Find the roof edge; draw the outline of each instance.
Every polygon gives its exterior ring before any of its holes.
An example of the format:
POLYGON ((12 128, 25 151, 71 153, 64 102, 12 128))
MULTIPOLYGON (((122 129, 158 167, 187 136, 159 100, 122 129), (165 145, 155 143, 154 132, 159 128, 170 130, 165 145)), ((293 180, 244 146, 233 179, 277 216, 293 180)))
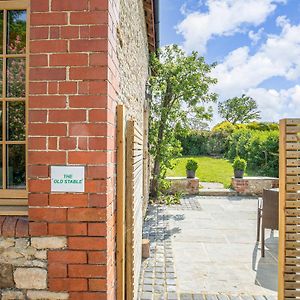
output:
POLYGON ((152 52, 156 51, 159 47, 159 0, 143 0, 144 4, 145 19, 146 23, 147 31, 148 43, 149 51, 152 52))

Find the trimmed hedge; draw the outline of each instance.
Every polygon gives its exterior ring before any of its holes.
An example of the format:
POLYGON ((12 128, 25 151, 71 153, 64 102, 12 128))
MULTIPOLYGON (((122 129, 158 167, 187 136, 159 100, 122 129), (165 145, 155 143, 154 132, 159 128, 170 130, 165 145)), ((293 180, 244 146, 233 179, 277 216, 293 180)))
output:
POLYGON ((253 123, 238 125, 233 125, 228 122, 224 122, 214 127, 212 131, 193 131, 185 136, 178 137, 181 143, 183 149, 182 154, 185 156, 224 156, 233 161, 236 156, 239 156, 247 161, 249 170, 256 175, 278 177, 279 151, 279 135, 278 124, 268 123, 253 123))
POLYGON ((229 159, 233 159, 237 156, 239 156, 247 161, 248 165, 248 169, 252 170, 255 174, 259 175, 266 176, 278 177, 279 167, 279 131, 275 130, 271 131, 262 131, 254 130, 245 129, 241 130, 236 130, 230 135, 229 142, 229 149, 226 155, 229 159))
POLYGON ((199 156, 203 155, 216 156, 223 156, 227 152, 228 148, 228 133, 218 132, 203 131, 201 132, 190 132, 187 136, 179 137, 182 147, 182 154, 185 156, 199 156))
POLYGON ((210 134, 211 133, 207 131, 204 131, 200 132, 191 132, 188 134, 184 136, 179 136, 178 138, 180 141, 182 149, 182 154, 185 156, 195 156, 208 155, 208 142, 210 134))

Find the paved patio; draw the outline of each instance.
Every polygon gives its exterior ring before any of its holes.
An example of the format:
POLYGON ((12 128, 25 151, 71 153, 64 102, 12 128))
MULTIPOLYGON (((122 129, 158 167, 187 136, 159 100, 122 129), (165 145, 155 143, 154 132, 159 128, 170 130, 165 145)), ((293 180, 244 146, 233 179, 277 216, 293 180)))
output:
POLYGON ((256 242, 256 225, 257 199, 253 198, 227 197, 194 197, 181 200, 183 204, 167 207, 150 206, 144 229, 144 236, 151 239, 151 258, 144 261, 140 290, 140 299, 202 299, 228 299, 228 295, 233 299, 258 299, 276 299, 277 281, 277 255, 278 233, 266 232, 266 258, 260 258, 260 246, 256 242), (172 280, 167 281, 167 267, 170 271, 173 262, 172 280), (159 281, 156 274, 164 271, 164 281, 159 281), (147 281, 148 271, 152 270, 151 276, 153 280, 147 281), (160 265, 163 257, 164 264, 160 265), (146 285, 145 280, 151 284, 146 285), (155 221, 152 215, 156 215, 155 221))

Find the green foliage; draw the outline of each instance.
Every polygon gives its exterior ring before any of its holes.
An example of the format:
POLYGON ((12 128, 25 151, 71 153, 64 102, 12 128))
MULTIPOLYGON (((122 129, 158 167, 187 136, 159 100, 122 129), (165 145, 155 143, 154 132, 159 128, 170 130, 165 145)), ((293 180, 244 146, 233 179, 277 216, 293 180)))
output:
POLYGON ((191 155, 191 156, 195 155, 197 156, 202 155, 219 156, 223 156, 226 151, 227 151, 228 147, 228 133, 220 131, 201 131, 199 132, 193 131, 183 136, 178 136, 182 146, 182 154, 186 156, 191 155))
POLYGON ((151 183, 151 193, 153 197, 157 196, 159 185, 159 181, 165 177, 166 168, 172 168, 171 159, 181 154, 181 144, 177 137, 178 132, 183 134, 188 126, 191 119, 196 120, 210 120, 213 111, 202 104, 216 101, 216 94, 209 92, 210 85, 217 83, 214 78, 209 77, 211 69, 215 66, 206 64, 203 57, 199 57, 197 52, 188 55, 176 45, 171 45, 153 54, 150 61, 152 75, 149 80, 151 90, 153 98, 150 102, 150 114, 151 116, 149 130, 149 150, 154 159, 154 164, 151 183))
POLYGON ((229 150, 226 156, 230 159, 233 159, 237 156, 239 156, 247 161, 248 165, 248 169, 252 170, 257 175, 278 177, 279 153, 279 130, 267 131, 261 131, 255 130, 243 129, 241 130, 235 130, 231 136, 230 135, 229 150))
POLYGON ((279 126, 278 123, 274 123, 260 122, 252 122, 247 124, 246 124, 245 128, 247 129, 263 131, 270 131, 279 130, 279 126))
POLYGON ((195 156, 204 155, 208 155, 208 140, 210 133, 211 132, 205 131, 199 131, 201 132, 195 131, 190 131, 188 134, 184 135, 179 135, 177 136, 182 146, 182 154, 186 156, 190 155, 192 156, 197 155, 195 156))
POLYGON ((218 108, 218 112, 221 117, 227 121, 231 122, 232 124, 241 123, 245 123, 250 122, 254 120, 260 119, 260 113, 258 109, 257 105, 254 99, 245 95, 240 96, 242 97, 236 97, 226 100, 225 102, 219 103, 218 108))
POLYGON ((191 159, 187 161, 186 166, 186 170, 195 171, 198 169, 198 165, 197 161, 193 160, 195 159, 191 159))
POLYGON ((236 156, 239 156, 247 161, 248 165, 248 170, 255 175, 278 177, 279 135, 278 124, 274 123, 257 122, 253 122, 246 124, 234 124, 226 121, 217 125, 210 131, 191 131, 183 135, 178 137, 182 145, 182 154, 185 156, 198 156, 202 155, 209 156, 224 156, 230 160, 233 161, 236 156))
POLYGON ((221 132, 230 134, 231 133, 235 130, 236 126, 230 122, 228 121, 224 121, 216 125, 212 128, 212 132, 221 132))
POLYGON ((234 159, 234 161, 232 165, 234 170, 245 171, 247 166, 247 164, 246 160, 242 159, 238 156, 234 159))
POLYGON ((157 198, 154 203, 163 204, 169 205, 180 204, 180 200, 183 194, 180 192, 176 192, 175 194, 171 194, 170 195, 169 190, 171 186, 171 182, 165 179, 162 179, 162 177, 159 181, 159 186, 157 198))
POLYGON ((182 196, 182 193, 176 192, 175 194, 171 195, 172 194, 166 195, 165 195, 159 199, 159 202, 163 204, 170 205, 174 205, 182 203, 180 201, 180 200, 182 196))
POLYGON ((223 154, 227 151, 228 147, 228 135, 230 135, 226 132, 221 132, 215 131, 217 132, 213 132, 209 135, 207 147, 208 155, 219 156, 223 156, 223 154))
POLYGON ((161 179, 160 181, 159 179, 159 188, 158 195, 161 196, 166 195, 171 186, 171 182, 165 179, 161 179))

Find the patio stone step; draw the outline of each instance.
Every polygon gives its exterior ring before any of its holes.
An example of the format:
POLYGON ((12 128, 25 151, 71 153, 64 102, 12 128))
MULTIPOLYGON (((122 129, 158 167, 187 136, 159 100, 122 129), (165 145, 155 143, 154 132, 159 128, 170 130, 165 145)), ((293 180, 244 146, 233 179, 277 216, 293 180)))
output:
POLYGON ((204 188, 199 190, 199 196, 235 196, 237 195, 236 191, 235 191, 231 189, 206 189, 204 188))

